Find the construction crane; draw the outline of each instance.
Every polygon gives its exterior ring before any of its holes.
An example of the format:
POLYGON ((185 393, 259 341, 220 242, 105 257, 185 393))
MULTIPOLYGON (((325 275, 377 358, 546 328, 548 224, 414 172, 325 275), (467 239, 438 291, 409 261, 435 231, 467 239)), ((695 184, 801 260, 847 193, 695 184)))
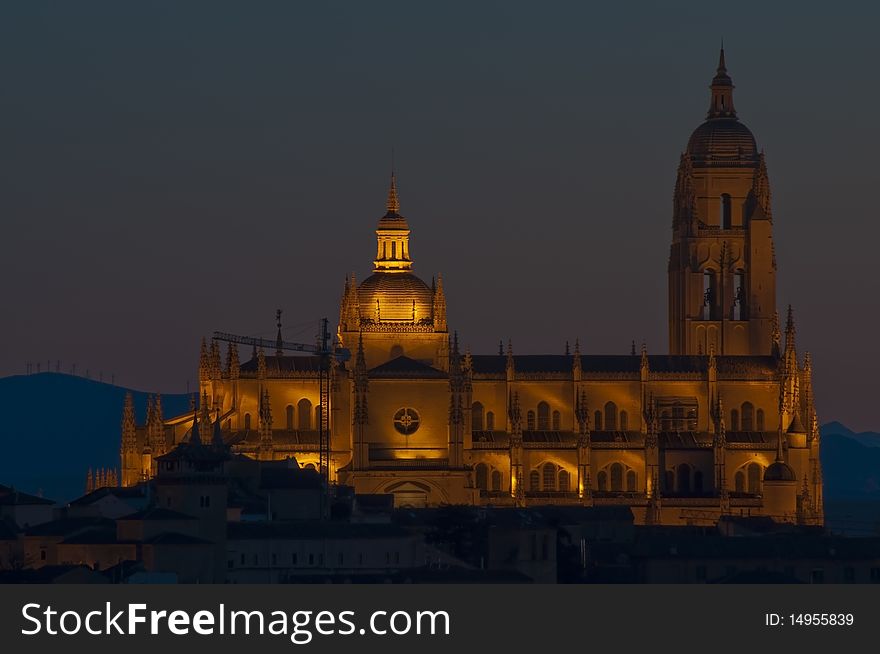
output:
POLYGON ((342 363, 350 359, 350 350, 339 347, 331 347, 327 317, 321 320, 321 327, 315 344, 307 344, 284 341, 282 337, 281 308, 276 311, 277 336, 274 340, 257 337, 251 337, 216 331, 213 334, 213 340, 252 346, 256 348, 267 349, 275 348, 276 355, 280 357, 286 351, 317 355, 320 359, 319 372, 319 418, 318 422, 319 440, 319 471, 329 486, 330 451, 331 447, 330 436, 330 367, 331 357, 342 363))

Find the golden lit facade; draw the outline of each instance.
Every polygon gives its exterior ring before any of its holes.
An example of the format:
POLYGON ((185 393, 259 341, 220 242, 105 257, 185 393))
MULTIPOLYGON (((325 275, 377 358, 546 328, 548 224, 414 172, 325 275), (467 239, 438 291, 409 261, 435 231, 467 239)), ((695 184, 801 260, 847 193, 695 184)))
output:
MULTIPOLYGON (((373 274, 359 283, 353 274, 345 280, 336 340, 352 354, 348 361, 330 361, 329 390, 330 480, 353 486, 358 493, 392 493, 399 506, 430 506, 451 503, 521 506, 561 504, 630 506, 638 522, 652 524, 714 523, 722 514, 766 515, 783 522, 822 524, 823 516, 818 424, 813 401, 810 358, 797 361, 794 320, 789 310, 784 345, 775 306, 775 267, 771 231, 770 193, 765 163, 749 130, 737 120, 722 53, 707 121, 695 131, 681 160, 674 196, 673 237, 669 266, 670 355, 633 351, 620 355, 583 354, 577 341, 570 353, 519 356, 510 345, 498 354, 470 354, 447 329, 445 292, 440 275, 429 285, 414 274, 408 221, 402 216, 393 176, 384 216, 378 221, 373 274)), ((204 442, 207 432, 239 453, 262 460, 294 457, 303 466, 319 465, 320 359, 256 351, 241 364, 236 346, 229 346, 224 363, 218 343, 201 344, 199 408, 187 415, 165 420, 158 401, 152 402, 146 426, 136 426, 130 404, 124 411, 122 442, 122 483, 131 484, 155 474, 155 458, 188 437, 196 415, 204 442)))

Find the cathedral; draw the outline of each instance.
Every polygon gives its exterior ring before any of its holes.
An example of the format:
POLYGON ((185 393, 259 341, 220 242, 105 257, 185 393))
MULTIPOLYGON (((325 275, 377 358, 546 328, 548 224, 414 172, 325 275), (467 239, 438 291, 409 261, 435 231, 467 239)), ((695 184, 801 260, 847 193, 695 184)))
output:
POLYGON ((216 447, 259 460, 293 459, 301 466, 322 469, 331 483, 351 486, 360 494, 392 494, 396 506, 422 507, 455 504, 528 507, 552 504, 629 506, 639 524, 713 524, 723 515, 768 516, 781 523, 823 524, 822 478, 809 353, 799 361, 791 307, 782 331, 777 311, 771 197, 765 158, 749 128, 738 119, 722 49, 705 121, 693 131, 679 162, 674 192, 668 272, 669 354, 648 353, 645 346, 617 356, 582 352, 578 342, 564 354, 522 355, 509 343, 490 354, 471 353, 447 325, 447 300, 440 274, 428 283, 414 273, 409 220, 402 215, 393 174, 384 215, 378 220, 373 273, 365 279, 347 278, 342 294, 335 350, 329 355, 292 354, 283 347, 279 321, 278 348, 255 347, 243 362, 235 342, 224 343, 225 361, 218 338, 201 344, 198 403, 189 414, 164 418, 159 397, 150 402, 146 425, 137 425, 129 401, 122 412, 121 483, 131 486, 154 476, 161 457, 199 433, 216 447))

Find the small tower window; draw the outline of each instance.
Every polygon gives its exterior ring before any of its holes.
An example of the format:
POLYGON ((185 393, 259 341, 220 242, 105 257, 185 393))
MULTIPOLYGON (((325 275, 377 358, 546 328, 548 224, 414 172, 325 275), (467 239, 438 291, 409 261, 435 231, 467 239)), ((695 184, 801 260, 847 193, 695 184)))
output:
POLYGON ((603 428, 602 412, 597 409, 594 413, 594 429, 600 432, 603 428))
MULTIPOLYGON (((721 194, 720 211, 720 224, 723 229, 730 229, 732 225, 731 218, 731 196, 728 194, 721 194)), ((723 99, 722 104, 723 106, 723 99)))
POLYGON ((391 257, 392 259, 396 259, 396 242, 392 241, 391 246, 391 257))
POLYGON ((604 471, 600 471, 597 476, 597 487, 600 492, 604 492, 608 490, 607 477, 607 473, 604 471))
POLYGON ((502 483, 502 473, 498 470, 493 470, 491 477, 492 481, 492 491, 501 491, 502 483))
POLYGON ((553 411, 552 416, 552 420, 551 425, 553 430, 558 431, 561 429, 561 415, 559 411, 553 411))
POLYGON ((249 413, 244 414, 244 429, 246 430, 250 430, 251 428, 251 417, 249 413))
POLYGON ((628 415, 626 411, 621 411, 619 415, 620 431, 628 431, 628 415))
POLYGON ((532 409, 527 412, 527 430, 531 431, 535 430, 536 423, 535 418, 535 413, 532 409))
POLYGON ((757 431, 765 431, 765 415, 763 409, 757 409, 756 413, 757 431))
POLYGON ((732 409, 731 412, 730 425, 729 429, 732 431, 740 431, 739 412, 737 409, 732 409))
POLYGON ((492 411, 486 412, 486 429, 489 431, 494 431, 495 427, 494 414, 492 411))
POLYGON ((633 470, 628 470, 626 474, 626 491, 632 493, 636 492, 637 482, 637 473, 633 470))
POLYGON ((287 431, 293 431, 294 427, 294 409, 293 405, 288 405, 286 408, 286 427, 287 431))

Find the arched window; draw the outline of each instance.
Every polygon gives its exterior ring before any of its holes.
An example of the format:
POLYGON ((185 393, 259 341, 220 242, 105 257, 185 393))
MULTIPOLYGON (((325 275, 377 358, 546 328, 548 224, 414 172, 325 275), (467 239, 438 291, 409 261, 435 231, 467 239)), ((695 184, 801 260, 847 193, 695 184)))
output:
POLYGON ((474 402, 472 406, 472 431, 483 431, 483 424, 484 410, 483 405, 479 402, 474 402))
POLYGON ((605 404, 604 411, 605 429, 609 431, 613 431, 617 429, 617 406, 612 402, 610 401, 605 404))
POLYGON ((680 464, 677 469, 677 488, 678 492, 683 494, 690 493, 691 489, 691 467, 687 464, 680 464))
POLYGON ((550 462, 544 464, 542 469, 543 475, 543 486, 542 490, 547 491, 552 491, 556 489, 556 466, 550 462))
POLYGON ((537 407, 537 430, 550 430, 550 408, 548 403, 541 401, 537 407))
POLYGON ((494 412, 490 411, 486 413, 486 428, 488 431, 492 431, 495 429, 494 412))
POLYGON ((316 468, 315 464, 311 463, 309 463, 302 467, 304 467, 304 469, 312 470, 316 470, 316 468))
POLYGON ((391 245, 391 257, 392 259, 396 259, 396 242, 392 240, 391 245))
POLYGON ((757 409, 756 414, 756 423, 757 431, 765 431, 765 415, 763 409, 757 409))
POLYGON ((738 471, 735 475, 735 492, 740 493, 745 493, 745 476, 742 471, 738 471))
POLYGON ((596 410, 594 414, 594 427, 593 425, 594 430, 600 431, 603 430, 603 425, 602 414, 600 410, 596 410))
POLYGON ((626 474, 626 491, 632 493, 636 492, 637 484, 637 473, 633 470, 628 470, 626 474))
POLYGON ((540 473, 536 470, 531 470, 529 477, 529 491, 536 491, 540 490, 540 473))
POLYGON ((744 402, 741 407, 742 431, 754 431, 754 406, 749 402, 744 402))
POLYGON ((731 409, 730 425, 729 429, 732 431, 740 431, 739 411, 736 409, 731 409))
POLYGON ((748 483, 748 493, 753 494, 760 494, 761 466, 756 463, 750 463, 747 469, 748 483))
POLYGON ((600 471, 597 476, 597 487, 598 491, 605 492, 608 490, 607 479, 607 475, 605 471, 600 471))
POLYGON ((304 398, 297 403, 298 423, 298 430, 307 430, 311 429, 311 416, 312 404, 308 399, 304 398))
POLYGON ((561 428, 561 415, 559 411, 553 411, 552 416, 552 422, 551 426, 554 431, 559 431, 561 428))
POLYGON ((287 431, 293 431, 294 427, 294 409, 293 405, 287 405, 286 410, 286 427, 287 431))
POLYGON ((611 488, 611 492, 619 492, 623 490, 623 479, 624 469, 622 464, 618 463, 615 463, 610 466, 611 488))
POLYGON ((628 415, 626 411, 620 411, 619 417, 620 429, 622 431, 628 431, 628 415))
POLYGON ((703 473, 699 470, 695 470, 694 475, 694 485, 693 483, 695 493, 703 493, 703 473))
POLYGON ((498 470, 493 470, 491 477, 492 489, 494 491, 501 491, 502 485, 502 473, 498 470))
POLYGON ((728 194, 721 194, 720 211, 720 224, 723 229, 730 229, 732 225, 731 210, 731 196, 728 194))
POLYGON ((244 429, 246 430, 250 430, 251 428, 251 416, 249 413, 245 413, 244 418, 244 429))
POLYGON ((674 484, 675 476, 673 470, 666 470, 664 476, 664 482, 665 490, 670 493, 674 492, 675 485, 674 484))
POLYGON ((559 473, 559 490, 565 492, 569 492, 570 482, 570 477, 569 472, 563 469, 559 473))
POLYGON ((531 431, 535 430, 535 413, 532 409, 527 412, 527 430, 531 431))
POLYGON ((714 320, 716 317, 715 304, 716 306, 716 282, 715 271, 711 269, 705 269, 703 277, 703 320, 714 320))
POLYGON ((476 485, 478 489, 483 490, 488 490, 488 469, 486 465, 480 462, 475 468, 476 485))

